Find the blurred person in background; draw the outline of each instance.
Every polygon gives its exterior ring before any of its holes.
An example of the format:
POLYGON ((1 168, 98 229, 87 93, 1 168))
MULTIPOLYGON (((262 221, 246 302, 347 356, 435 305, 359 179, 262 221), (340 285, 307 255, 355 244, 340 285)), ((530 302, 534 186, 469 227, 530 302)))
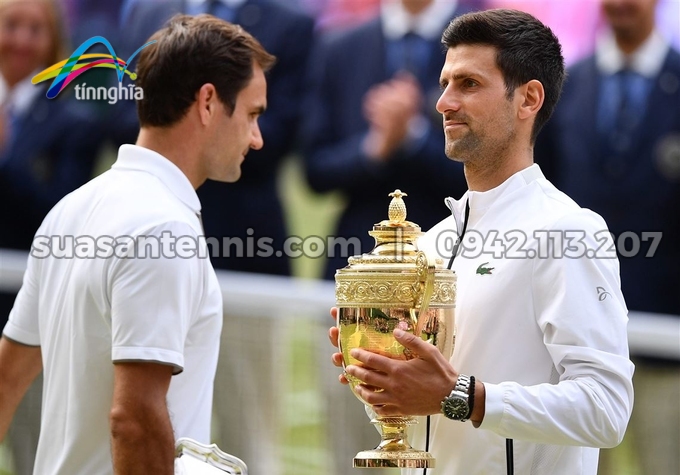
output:
MULTIPOLYGON (((371 251, 374 241, 367 233, 376 222, 386 218, 388 194, 398 187, 409 194, 409 218, 426 230, 448 214, 442 196, 461 194, 466 189, 460 164, 447 160, 444 154, 444 136, 441 130, 441 118, 434 109, 439 90, 438 79, 444 55, 439 36, 445 25, 463 10, 455 0, 382 0, 378 18, 346 31, 322 35, 311 59, 303 129, 304 154, 308 181, 316 192, 340 190, 348 202, 333 236, 361 241, 361 250, 348 246, 353 254, 371 251)), ((327 260, 325 278, 332 279, 336 269, 346 266, 348 256, 336 253, 327 260)))
POLYGON ((65 58, 66 54, 62 41, 62 28, 57 8, 52 0, 0 0, 0 102, 1 106, 0 165, 0 191, 3 202, 13 205, 2 208, 3 230, 0 234, 0 247, 29 250, 34 233, 48 210, 63 196, 90 178, 92 164, 103 135, 91 124, 87 106, 64 97, 51 101, 44 96, 49 84, 31 85, 31 78, 43 69, 65 58))
MULTIPOLYGON (((380 8, 381 0, 277 0, 281 2, 295 2, 316 18, 316 23, 317 29, 323 31, 338 30, 353 27, 370 20, 379 14, 380 8)), ((487 0, 458 0, 458 4, 468 9, 475 10, 483 9, 487 0)))
MULTIPOLYGON (((595 53, 571 67, 562 97, 554 115, 537 142, 537 162, 551 162, 555 182, 580 205, 592 209, 604 217, 616 238, 621 268, 622 289, 629 309, 675 315, 680 319, 680 195, 680 55, 659 32, 655 20, 656 0, 601 0, 601 7, 609 27, 598 40, 595 53), (649 255, 657 238, 661 238, 653 255, 649 255)), ((629 432, 644 474, 680 473, 680 362, 637 357, 635 378, 636 400, 629 432)), ((602 473, 609 473, 607 456, 603 456, 602 473)))
MULTIPOLYGON (((66 97, 50 100, 44 97, 49 83, 37 86, 31 83, 31 78, 40 71, 66 57, 63 26, 58 5, 52 0, 0 0, 0 248, 29 251, 35 233, 47 212, 65 195, 87 181, 91 177, 93 164, 104 135, 87 106, 66 97)), ((26 396, 9 431, 9 437, 17 475, 31 474, 38 439, 41 385, 39 379, 26 396)), ((17 294, 3 291, 0 295, 0 325, 4 326, 17 294)))
MULTIPOLYGON (((243 166, 243 177, 236 183, 219 183, 210 180, 199 189, 198 193, 203 205, 203 221, 207 237, 215 237, 222 243, 223 238, 239 238, 243 244, 243 254, 239 256, 235 246, 219 246, 219 256, 211 256, 215 268, 282 275, 290 275, 290 260, 280 251, 287 234, 281 202, 277 190, 277 179, 283 158, 293 150, 301 111, 302 81, 312 43, 314 23, 311 17, 276 0, 128 0, 121 23, 125 28, 128 54, 144 43, 150 34, 176 13, 196 14, 207 13, 240 25, 259 40, 267 50, 277 57, 277 63, 268 74, 268 110, 259 120, 265 144, 262 150, 253 151, 243 166), (271 243, 271 254, 267 249, 259 255, 260 246, 254 245, 254 255, 247 254, 247 241, 257 243, 262 237, 271 243)), ((134 137, 138 127, 133 113, 130 109, 128 116, 111 127, 126 123, 124 133, 134 137)))
POLYGON ((78 45, 93 36, 104 36, 115 46, 124 32, 124 24, 122 30, 119 20, 120 12, 126 0, 58 0, 63 6, 66 16, 71 40, 74 45, 78 45))
POLYGON ((484 0, 486 8, 502 8, 515 9, 529 13, 551 27, 559 39, 563 49, 563 53, 567 67, 592 52, 592 47, 602 21, 600 17, 597 1, 589 0, 570 0, 566 2, 526 0, 484 0))
MULTIPOLYGON (((348 28, 372 19, 379 12, 380 4, 380 0, 327 0, 322 7, 317 13, 317 27, 321 30, 341 29, 348 28)), ((307 4, 313 4, 315 0, 307 0, 307 4)), ((305 0, 300 0, 302 4, 305 0)))

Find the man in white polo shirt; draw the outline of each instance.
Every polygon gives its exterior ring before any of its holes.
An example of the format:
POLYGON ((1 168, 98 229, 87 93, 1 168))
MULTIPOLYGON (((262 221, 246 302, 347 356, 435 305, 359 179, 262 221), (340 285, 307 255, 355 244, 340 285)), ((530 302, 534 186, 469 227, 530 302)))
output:
MULTIPOLYGON (((408 415, 431 416, 430 424, 419 423, 412 439, 414 447, 428 450, 436 457, 436 467, 425 471, 430 475, 496 474, 571 475, 596 475, 599 449, 621 443, 633 404, 632 364, 629 360, 626 329, 627 311, 620 289, 619 269, 611 237, 601 216, 580 207, 546 180, 537 164, 533 164, 533 146, 538 133, 555 108, 565 75, 561 47, 551 30, 526 13, 509 10, 492 10, 464 15, 452 21, 441 38, 448 51, 439 81, 443 91, 436 108, 442 114, 448 158, 463 162, 469 190, 460 200, 446 200, 453 214, 428 232, 421 244, 448 261, 453 251, 444 245, 454 235, 464 235, 452 266, 457 275, 456 336, 453 356, 449 362, 434 347, 408 333, 395 330, 395 337, 419 357, 405 362, 354 349, 351 355, 365 365, 349 365, 345 372, 367 383, 356 390, 379 416, 408 415)), ((405 470, 405 474, 423 475, 424 469, 405 470)), ((338 344, 336 328, 330 331, 331 342, 338 344)), ((336 366, 343 361, 340 353, 332 355, 336 366)))
POLYGON ((208 178, 232 183, 240 177, 240 165, 249 150, 263 147, 257 120, 266 107, 265 72, 275 61, 250 34, 233 25, 209 16, 177 16, 151 38, 158 41, 141 52, 137 83, 145 97, 137 103, 141 129, 136 145, 122 145, 116 164, 107 172, 65 197, 48 215, 37 233, 22 287, 0 342, 0 437, 4 435, 16 407, 28 386, 42 368, 44 375, 42 422, 35 468, 35 474, 171 474, 174 470, 174 444, 176 437, 188 437, 209 444, 212 391, 222 323, 222 295, 206 251, 200 219, 200 203, 194 190, 208 178))

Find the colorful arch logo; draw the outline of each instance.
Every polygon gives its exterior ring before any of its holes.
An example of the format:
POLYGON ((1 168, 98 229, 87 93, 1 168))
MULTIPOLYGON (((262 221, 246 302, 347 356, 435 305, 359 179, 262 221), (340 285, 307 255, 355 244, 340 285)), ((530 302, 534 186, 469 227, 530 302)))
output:
POLYGON ((109 41, 100 35, 89 39, 79 46, 68 59, 59 62, 51 66, 34 76, 31 81, 34 85, 54 78, 46 94, 47 98, 53 99, 69 84, 83 73, 95 67, 101 67, 115 69, 117 74, 118 82, 122 83, 125 73, 133 80, 138 76, 127 69, 130 63, 141 50, 158 41, 156 40, 148 42, 139 48, 128 58, 127 62, 116 56, 115 52, 109 41), (100 42, 106 47, 110 54, 84 54, 90 47, 100 42))

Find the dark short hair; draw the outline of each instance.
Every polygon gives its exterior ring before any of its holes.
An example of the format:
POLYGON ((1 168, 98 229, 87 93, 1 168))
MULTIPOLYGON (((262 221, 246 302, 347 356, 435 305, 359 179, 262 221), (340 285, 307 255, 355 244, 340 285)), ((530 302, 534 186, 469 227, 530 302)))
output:
POLYGON ((219 99, 227 106, 230 115, 235 108, 237 95, 247 86, 253 75, 253 63, 257 63, 266 71, 275 63, 275 57, 268 53, 254 37, 238 26, 209 15, 190 16, 177 14, 148 40, 158 42, 142 49, 138 61, 136 86, 142 88, 144 97, 136 102, 140 126, 168 127, 181 120, 196 98, 196 93, 206 83, 214 84, 219 99))
POLYGON ((539 132, 552 114, 560 96, 566 74, 561 46, 557 38, 550 29, 530 14, 516 10, 494 9, 485 11, 469 13, 458 17, 451 21, 442 35, 442 42, 448 49, 460 45, 472 45, 477 44, 493 46, 497 49, 496 62, 503 75, 509 98, 517 87, 534 79, 541 82, 545 91, 544 105, 538 112, 532 129, 531 142, 534 143, 539 132))

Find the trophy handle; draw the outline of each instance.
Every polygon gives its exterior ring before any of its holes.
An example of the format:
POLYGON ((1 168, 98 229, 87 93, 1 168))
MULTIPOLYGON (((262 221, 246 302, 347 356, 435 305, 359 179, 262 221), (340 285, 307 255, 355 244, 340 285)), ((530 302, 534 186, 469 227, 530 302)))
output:
POLYGON ((240 459, 223 451, 215 444, 206 445, 189 438, 181 438, 176 441, 176 457, 187 456, 193 457, 214 468, 212 470, 218 469, 228 474, 239 475, 247 475, 248 473, 246 464, 240 459))
POLYGON ((420 337, 427 322, 427 313, 432 295, 434 290, 435 264, 435 260, 422 251, 419 251, 416 258, 416 264, 418 272, 418 282, 420 289, 420 294, 416 296, 416 301, 412 312, 417 312, 417 322, 414 334, 416 337, 420 337))

